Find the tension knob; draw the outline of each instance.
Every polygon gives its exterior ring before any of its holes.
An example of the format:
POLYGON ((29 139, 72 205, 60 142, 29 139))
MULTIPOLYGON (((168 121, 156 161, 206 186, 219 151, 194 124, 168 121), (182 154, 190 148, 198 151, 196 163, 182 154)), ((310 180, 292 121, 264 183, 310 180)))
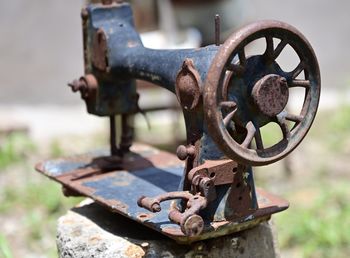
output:
POLYGON ((178 158, 181 160, 185 160, 190 156, 194 156, 195 154, 195 147, 192 145, 188 146, 180 145, 177 149, 176 153, 178 158))

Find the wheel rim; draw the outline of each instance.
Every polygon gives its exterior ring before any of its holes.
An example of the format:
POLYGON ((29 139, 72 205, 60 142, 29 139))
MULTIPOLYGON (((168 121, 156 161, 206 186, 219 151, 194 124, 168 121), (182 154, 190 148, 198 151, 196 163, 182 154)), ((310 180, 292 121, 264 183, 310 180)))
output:
MULTIPOLYGON (((306 135, 315 117, 320 97, 320 74, 317 59, 311 46, 302 34, 290 25, 276 21, 262 21, 248 25, 231 36, 220 48, 209 70, 204 90, 204 98, 205 116, 210 135, 225 155, 241 163, 256 166, 269 164, 281 159, 294 150, 306 135), (270 100, 259 95, 259 89, 268 90, 267 83, 278 83, 286 83, 288 89, 295 87, 305 88, 305 96, 303 106, 300 114, 292 114, 284 110, 280 111, 284 104, 285 100, 279 103, 276 99, 272 106, 270 100), (263 148, 263 142, 261 138, 260 127, 271 122, 277 123, 282 131, 283 139, 271 147, 263 148), (291 46, 301 61, 293 71, 287 73, 280 68, 276 60, 287 45, 291 46), (264 55, 246 57, 244 49, 249 43, 261 38, 266 38, 266 49, 264 55), (245 128, 245 135, 241 141, 231 135, 227 127, 232 122, 237 126, 245 128), (240 75, 247 85, 241 84, 238 88, 232 81, 239 77, 240 75), (296 123, 292 129, 288 128, 287 120, 296 123), (277 105, 274 112, 266 112, 270 109, 264 107, 265 103, 271 109, 277 105), (260 67, 264 61, 263 69, 257 69, 249 71, 250 67, 260 67), (304 71, 305 80, 295 78, 304 71), (281 39, 280 43, 275 46, 272 38, 281 39), (251 143, 254 138, 257 148, 251 148, 251 143), (255 105, 250 104, 254 99, 250 94, 255 94, 255 105), (245 81, 254 76, 251 83, 245 81), (261 103, 259 107, 259 99, 261 103)), ((281 94, 283 87, 281 86, 274 91, 278 97, 288 98, 288 94, 281 94)))

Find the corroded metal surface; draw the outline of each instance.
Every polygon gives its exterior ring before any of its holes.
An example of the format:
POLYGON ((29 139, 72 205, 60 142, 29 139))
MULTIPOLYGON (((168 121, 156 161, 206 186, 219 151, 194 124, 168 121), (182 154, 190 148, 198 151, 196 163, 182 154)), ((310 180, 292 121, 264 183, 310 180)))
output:
POLYGON ((276 21, 262 21, 244 27, 230 37, 224 44, 220 46, 220 17, 215 17, 215 45, 196 49, 160 50, 145 48, 134 25, 131 6, 127 3, 106 0, 99 4, 88 5, 82 12, 84 44, 85 76, 71 83, 72 90, 81 92, 89 113, 110 118, 110 153, 103 152, 42 163, 37 169, 62 184, 66 195, 86 195, 112 210, 157 230, 179 241, 193 241, 239 230, 251 226, 288 207, 286 202, 255 189, 252 166, 270 164, 286 156, 301 142, 311 125, 316 113, 320 92, 320 75, 317 61, 309 42, 292 26, 276 21), (140 95, 135 91, 137 79, 158 85, 175 94, 182 108, 186 127, 187 142, 177 148, 177 156, 147 147, 133 146, 132 116, 138 112, 143 113, 138 104, 140 95), (271 147, 265 148, 260 128, 270 123, 277 123, 281 129, 283 138, 271 147), (292 114, 285 111, 289 100, 289 90, 294 87, 303 88, 305 93, 303 106, 300 114, 292 114), (301 61, 293 71, 284 71, 276 59, 289 44, 301 61), (247 56, 245 46, 261 38, 266 40, 265 53, 247 56), (115 115, 121 116, 121 134, 116 134, 115 115), (163 205, 171 199, 173 204, 163 205), (149 212, 145 212, 139 206, 146 208, 149 212))
POLYGON ((219 185, 232 184, 235 173, 237 170, 237 164, 235 161, 229 160, 208 160, 203 164, 192 169, 188 174, 188 179, 192 181, 197 176, 199 176, 208 177, 212 179, 214 183, 214 185, 219 185))
POLYGON ((176 80, 176 84, 175 88, 177 97, 180 104, 185 110, 191 110, 197 107, 199 101, 201 96, 201 78, 198 72, 195 67, 192 59, 185 59, 182 67, 177 76, 176 80))
POLYGON ((183 212, 179 211, 179 209, 173 206, 169 212, 169 217, 170 221, 174 222, 180 226, 183 233, 188 236, 196 236, 202 233, 204 226, 204 222, 202 218, 197 214, 207 206, 207 198, 202 196, 198 194, 194 195, 189 192, 183 191, 178 191, 176 192, 169 192, 159 195, 155 198, 151 198, 143 196, 139 198, 137 202, 139 206, 147 209, 152 212, 160 212, 161 208, 160 203, 166 201, 172 200, 179 199, 186 201, 187 209, 183 212))
POLYGON ((210 134, 221 150, 229 157, 241 163, 258 166, 269 164, 281 159, 294 150, 306 135, 315 117, 320 97, 320 75, 318 63, 312 47, 303 35, 292 26, 278 21, 260 21, 247 26, 232 35, 220 48, 213 62, 208 74, 204 89, 204 96, 205 116, 210 134), (289 88, 298 87, 305 89, 305 96, 302 110, 300 114, 291 114, 283 109, 286 104, 287 96, 285 89, 285 80, 289 88), (265 149, 259 128, 271 122, 279 124, 283 134, 283 139, 271 147, 265 149), (275 61, 287 45, 291 46, 301 61, 292 72, 287 72, 275 61), (263 55, 246 56, 245 46, 258 39, 266 39, 266 51, 263 55), (268 79, 262 78, 273 75, 281 77, 281 81, 274 90, 270 89, 269 97, 262 97, 262 93, 259 93, 268 79), (236 138, 229 132, 233 122, 236 128, 241 126, 247 133, 243 141, 236 138), (277 101, 271 98, 274 93, 283 98, 282 103, 274 103, 277 101), (294 126, 289 129, 287 121, 294 122, 294 126), (251 143, 254 138, 257 148, 252 147, 251 143), (304 79, 298 79, 302 72, 304 72, 304 79), (280 39, 279 43, 275 46, 274 39, 280 39))
MULTIPOLYGON (((269 218, 270 214, 285 210, 288 206, 288 202, 266 192, 262 190, 258 190, 259 209, 251 215, 238 220, 204 223, 202 234, 185 235, 180 225, 169 220, 168 214, 173 210, 168 202, 160 203, 161 210, 156 213, 146 212, 137 205, 137 201, 147 188, 148 195, 154 196, 163 195, 169 192, 176 191, 181 180, 183 169, 183 162, 179 161, 174 155, 142 145, 133 146, 131 150, 139 152, 129 155, 123 164, 119 163, 119 168, 114 164, 118 164, 118 159, 106 158, 98 158, 108 154, 108 150, 98 151, 83 155, 43 162, 37 166, 37 170, 62 184, 66 188, 73 189, 80 194, 89 197, 110 210, 118 213, 154 229, 179 242, 188 243, 219 236, 249 228, 269 218)), ((181 213, 178 220, 183 220, 182 227, 193 228, 193 224, 198 223, 198 217, 186 218, 181 213)), ((173 218, 180 214, 171 213, 173 218)))
POLYGON ((279 114, 285 109, 288 102, 289 95, 289 91, 287 81, 285 78, 274 74, 270 74, 265 76, 256 83, 253 88, 252 92, 252 96, 256 105, 261 113, 265 115, 270 117, 274 117, 279 114))

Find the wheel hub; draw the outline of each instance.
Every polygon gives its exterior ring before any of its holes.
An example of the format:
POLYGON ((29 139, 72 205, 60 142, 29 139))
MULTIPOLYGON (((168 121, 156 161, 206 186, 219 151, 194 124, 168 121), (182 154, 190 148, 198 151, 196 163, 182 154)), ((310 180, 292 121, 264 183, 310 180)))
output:
POLYGON ((287 81, 284 77, 274 74, 269 74, 260 79, 254 86, 251 94, 255 104, 259 111, 265 115, 271 117, 273 117, 283 111, 288 102, 289 94, 288 86, 287 81))

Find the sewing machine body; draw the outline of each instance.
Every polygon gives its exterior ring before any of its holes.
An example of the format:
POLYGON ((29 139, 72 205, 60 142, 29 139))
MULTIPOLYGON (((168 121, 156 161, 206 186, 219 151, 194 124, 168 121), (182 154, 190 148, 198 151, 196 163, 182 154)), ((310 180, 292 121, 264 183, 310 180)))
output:
MULTIPOLYGON (((115 136, 111 138, 111 154, 102 151, 74 157, 43 162, 37 166, 37 170, 62 184, 67 195, 82 195, 90 197, 111 210, 152 228, 180 242, 186 243, 227 234, 245 229, 270 218, 272 214, 288 208, 288 202, 255 187, 251 166, 270 164, 286 156, 300 143, 311 125, 317 109, 320 87, 318 64, 311 47, 304 37, 288 25, 274 21, 268 21, 247 26, 231 37, 222 45, 217 44, 197 49, 171 50, 156 50, 143 47, 140 37, 134 27, 131 8, 127 3, 91 4, 82 12, 84 43, 85 75, 71 84, 73 91, 79 91, 87 106, 88 112, 95 115, 112 117, 122 115, 122 133, 119 146, 115 146, 115 136), (134 114, 140 111, 136 89, 136 79, 148 81, 167 89, 176 95, 183 110, 187 134, 187 145, 179 147, 175 155, 157 150, 149 146, 132 145, 133 131, 130 120, 134 114), (285 72, 274 59, 287 43, 294 48, 301 60, 302 65, 291 72, 285 72), (291 115, 285 111, 288 100, 288 92, 291 87, 305 87, 305 102, 300 115, 291 115), (264 148, 259 128, 273 121, 280 125, 283 135, 282 140, 272 147, 264 148), (244 55, 244 46, 259 37, 266 37, 267 45, 265 54, 248 57, 244 55), (281 38, 281 43, 274 49, 271 37, 281 38), (295 79, 303 70, 306 76, 303 80, 295 79), (290 131, 287 120, 294 123, 290 131), (255 138, 255 148, 251 146, 255 138)), ((111 124, 111 131, 116 129, 111 124)))

